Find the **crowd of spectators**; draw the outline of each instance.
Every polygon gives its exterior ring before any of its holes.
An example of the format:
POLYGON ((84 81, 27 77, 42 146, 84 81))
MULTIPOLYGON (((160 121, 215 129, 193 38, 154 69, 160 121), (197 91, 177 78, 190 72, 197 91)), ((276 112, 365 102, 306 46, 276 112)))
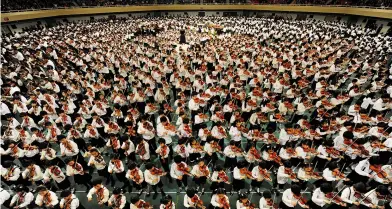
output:
POLYGON ((94 6, 123 5, 133 5, 156 4, 172 4, 176 3, 183 4, 198 4, 202 3, 206 4, 229 3, 233 4, 238 3, 267 4, 306 4, 329 5, 349 5, 360 6, 383 7, 392 7, 392 0, 55 0, 51 1, 47 0, 3 0, 1 3, 1 10, 2 12, 14 10, 42 9, 65 7, 94 6))

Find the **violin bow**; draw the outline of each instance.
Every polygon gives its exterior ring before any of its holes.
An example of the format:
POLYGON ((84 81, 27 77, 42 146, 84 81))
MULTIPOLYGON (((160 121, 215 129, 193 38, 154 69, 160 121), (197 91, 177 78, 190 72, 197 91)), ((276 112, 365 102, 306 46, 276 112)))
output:
POLYGON ((347 186, 346 185, 335 194, 334 195, 333 197, 329 199, 331 202, 332 202, 335 197, 338 196, 339 193, 344 190, 347 186))
MULTIPOLYGON (((376 190, 375 189, 367 195, 363 197, 363 196, 360 196, 364 198, 361 199, 359 203, 361 203, 370 196, 370 194, 374 193, 376 190)), ((375 205, 373 203, 370 204, 375 205)))

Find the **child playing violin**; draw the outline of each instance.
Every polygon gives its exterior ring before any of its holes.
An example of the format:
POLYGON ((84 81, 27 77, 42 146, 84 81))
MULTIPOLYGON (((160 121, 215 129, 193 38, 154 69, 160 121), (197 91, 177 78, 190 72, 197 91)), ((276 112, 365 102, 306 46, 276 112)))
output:
POLYGON ((257 188, 256 190, 259 195, 261 195, 260 188, 264 180, 265 181, 272 182, 272 180, 271 175, 267 169, 267 163, 264 161, 260 161, 258 164, 258 166, 253 167, 252 172, 252 176, 253 178, 251 184, 250 190, 251 192, 253 188, 257 188))
POLYGON ((111 157, 111 159, 108 166, 108 171, 110 174, 112 188, 115 184, 114 176, 116 176, 117 180, 124 183, 124 187, 129 185, 126 185, 129 181, 126 180, 125 175, 123 162, 120 159, 118 154, 112 154, 111 157))
POLYGON ((191 173, 193 176, 193 180, 197 186, 197 190, 199 190, 201 186, 201 195, 205 194, 204 193, 204 185, 205 185, 208 178, 210 178, 210 172, 208 166, 204 164, 206 163, 203 161, 199 161, 197 165, 193 166, 191 173))
POLYGON ((174 157, 174 163, 171 165, 170 172, 171 177, 176 180, 178 187, 179 190, 177 192, 179 193, 182 189, 182 187, 187 187, 187 175, 192 175, 188 172, 190 172, 190 169, 186 163, 182 161, 182 160, 181 156, 178 155, 174 157))
MULTIPOLYGON (((154 200, 157 196, 157 188, 158 186, 163 197, 165 194, 163 190, 163 185, 160 178, 161 176, 165 176, 167 174, 164 171, 156 167, 151 163, 147 163, 145 167, 146 169, 144 172, 145 180, 152 188, 154 192, 154 200)), ((150 190, 147 191, 147 196, 151 195, 150 194, 150 190)))
POLYGON ((308 202, 309 208, 314 209, 320 209, 324 208, 325 205, 331 205, 328 207, 340 209, 345 208, 346 208, 346 204, 337 194, 332 192, 333 188, 331 184, 329 183, 324 183, 319 187, 314 190, 310 201, 308 202))
MULTIPOLYGON (((233 174, 233 190, 238 192, 239 194, 241 189, 245 189, 245 179, 254 179, 251 172, 248 170, 246 161, 240 161, 234 169, 233 174)), ((248 193, 250 193, 250 190, 248 190, 248 193)))
POLYGON ((293 184, 292 183, 291 188, 286 189, 283 193, 282 198, 282 200, 279 205, 279 208, 284 209, 291 209, 296 207, 296 205, 300 205, 303 208, 309 208, 309 207, 306 202, 306 201, 301 194, 301 186, 297 184, 293 184))
POLYGON ((172 200, 172 197, 170 195, 166 195, 168 196, 165 196, 161 199, 160 204, 161 202, 159 209, 175 209, 175 204, 172 200))
POLYGON ((196 190, 192 188, 186 191, 186 195, 184 195, 184 207, 190 209, 194 209, 198 208, 200 209, 204 209, 207 207, 205 207, 203 202, 197 194, 197 188, 196 190))
POLYGON ((208 208, 223 209, 230 209, 230 204, 229 199, 225 193, 225 190, 221 188, 219 189, 217 189, 216 194, 213 195, 211 199, 211 204, 213 206, 208 208))
POLYGON ((239 209, 254 209, 256 208, 255 204, 251 203, 251 202, 245 194, 240 194, 238 200, 236 202, 236 208, 239 209))
POLYGON ((230 141, 230 145, 225 147, 224 151, 224 155, 226 156, 224 165, 226 169, 227 168, 231 167, 231 170, 234 169, 234 168, 237 163, 237 157, 243 156, 243 152, 241 148, 236 146, 236 142, 234 141, 230 141))
POLYGON ((214 170, 211 176, 211 181, 212 181, 210 189, 215 193, 217 189, 222 188, 224 188, 225 183, 228 184, 230 184, 229 178, 226 173, 223 166, 218 164, 219 165, 216 165, 214 170))

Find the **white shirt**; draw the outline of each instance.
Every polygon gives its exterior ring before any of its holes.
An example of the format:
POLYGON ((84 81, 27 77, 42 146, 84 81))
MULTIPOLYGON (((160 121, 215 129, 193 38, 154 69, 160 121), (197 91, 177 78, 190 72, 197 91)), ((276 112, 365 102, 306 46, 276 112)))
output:
MULTIPOLYGON (((47 191, 51 194, 50 195, 52 202, 51 200, 50 205, 53 205, 54 206, 58 204, 59 203, 58 198, 56 194, 57 193, 55 193, 51 191, 47 191)), ((43 196, 39 194, 38 194, 36 198, 35 203, 36 204, 39 206, 43 205, 44 203, 43 196)))
MULTIPOLYGON (((52 172, 53 170, 49 168, 46 169, 44 174, 43 177, 44 181, 47 182, 51 180, 49 179, 53 179, 58 183, 60 183, 65 180, 65 176, 64 174, 58 166, 54 166, 61 172, 57 175, 56 175, 52 172)), ((55 169, 54 167, 53 169, 55 169)))
POLYGON ((296 202, 297 200, 294 196, 294 195, 291 190, 292 189, 288 189, 284 191, 282 196, 282 200, 285 205, 291 208, 294 208, 293 202, 296 202))
POLYGON ((354 196, 355 193, 353 188, 352 186, 348 188, 346 188, 344 189, 341 194, 341 199, 345 202, 349 204, 353 204, 353 202, 357 200, 356 199, 354 196))
MULTIPOLYGON (((43 179, 43 174, 40 167, 36 165, 34 165, 35 169, 35 174, 32 179, 34 181, 38 181, 43 179)), ((22 177, 25 178, 23 179, 30 178, 29 176, 30 170, 26 168, 22 173, 22 177)))
MULTIPOLYGON (((221 207, 221 206, 218 195, 214 194, 211 199, 211 204, 215 207, 221 207)), ((226 202, 229 203, 229 198, 225 195, 226 202)))
POLYGON ((150 171, 146 169, 144 172, 145 181, 149 184, 151 185, 155 185, 158 184, 159 180, 160 182, 160 177, 159 175, 155 175, 151 174, 151 172, 150 171))
POLYGON ((112 208, 117 208, 121 209, 124 208, 126 201, 126 197, 124 195, 120 195, 116 197, 113 195, 112 194, 108 201, 109 202, 112 204, 112 208))
MULTIPOLYGON (((170 176, 173 178, 178 179, 179 177, 184 175, 184 172, 183 172, 178 169, 178 165, 175 163, 173 163, 170 167, 170 176)), ((187 166, 188 165, 184 162, 181 162, 183 165, 184 163, 186 168, 187 166)))
POLYGON ((320 188, 316 188, 313 192, 311 200, 317 205, 322 207, 326 204, 325 201, 326 198, 324 193, 322 192, 320 188))
POLYGON ((79 152, 78 146, 77 145, 74 141, 68 140, 69 146, 70 144, 72 150, 67 149, 63 144, 64 143, 60 143, 61 156, 62 155, 68 156, 68 157, 77 155, 79 152))
POLYGON ((70 209, 77 209, 79 206, 79 200, 73 193, 71 197, 70 203, 63 198, 61 199, 60 203, 60 207, 64 207, 65 205, 66 202, 68 204, 66 205, 70 204, 70 209))
POLYGON ((284 168, 285 168, 284 166, 280 166, 277 173, 277 182, 280 184, 285 184, 287 183, 289 179, 289 175, 285 173, 284 168))
POLYGON ((108 172, 110 173, 114 172, 112 173, 120 173, 124 172, 124 167, 122 161, 120 161, 120 165, 119 169, 111 160, 108 166, 108 172))
POLYGON ((10 194, 5 190, 2 188, 0 188, 0 205, 3 205, 5 201, 6 201, 10 198, 10 194))
POLYGON ((388 108, 384 107, 383 100, 380 98, 374 103, 373 108, 374 109, 378 111, 382 111, 388 108))
MULTIPOLYGON (((29 192, 21 194, 21 195, 23 198, 23 202, 20 202, 20 195, 18 194, 16 194, 12 197, 11 202, 14 206, 19 206, 17 207, 22 208, 27 206, 34 200, 34 196, 33 193, 29 192)), ((1 194, 0 198, 4 195, 2 194, 1 194)), ((2 204, 1 201, 0 203, 2 204)))
POLYGON ((96 157, 92 156, 91 156, 88 163, 89 166, 93 165, 95 166, 97 170, 101 170, 105 168, 106 167, 106 163, 103 158, 102 156, 102 158, 98 158, 99 160, 97 161, 96 157))
MULTIPOLYGON (((104 190, 103 194, 103 198, 102 198, 101 202, 106 203, 108 201, 109 197, 109 190, 105 187, 101 185, 101 188, 105 189, 104 190)), ((94 187, 90 189, 87 195, 88 200, 89 199, 92 199, 92 195, 95 194, 96 194, 97 190, 96 191, 95 187, 94 187)))
POLYGON ((365 160, 360 161, 355 168, 355 173, 356 171, 358 175, 359 173, 359 175, 368 177, 371 171, 370 168, 370 164, 368 159, 363 159, 365 160))

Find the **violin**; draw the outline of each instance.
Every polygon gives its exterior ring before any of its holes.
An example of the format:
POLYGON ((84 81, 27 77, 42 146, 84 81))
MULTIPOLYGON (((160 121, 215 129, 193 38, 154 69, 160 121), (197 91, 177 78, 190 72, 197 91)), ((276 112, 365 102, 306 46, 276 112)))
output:
POLYGON ((192 132, 192 131, 189 125, 188 124, 184 124, 184 131, 189 134, 193 133, 192 132))
POLYGON ((382 170, 381 165, 370 165, 370 169, 375 172, 378 177, 382 179, 386 179, 388 178, 388 174, 384 171, 382 170))
POLYGON ((139 175, 139 171, 136 167, 135 169, 130 172, 132 173, 130 173, 133 178, 132 179, 137 183, 139 183, 141 179, 141 176, 139 175))
POLYGON ((272 134, 271 135, 269 132, 268 137, 267 139, 269 143, 278 143, 278 138, 272 134))
POLYGON ((278 156, 276 152, 272 151, 273 152, 269 152, 269 158, 280 165, 283 165, 281 158, 278 156))
POLYGON ((32 165, 28 167, 29 171, 28 176, 29 176, 29 180, 32 181, 33 181, 33 179, 36 173, 35 168, 35 167, 36 166, 32 165))
POLYGON ((374 142, 370 145, 374 148, 380 149, 384 149, 388 148, 388 149, 390 148, 386 147, 386 145, 378 141, 379 142, 374 142))
POLYGON ((248 103, 248 105, 252 107, 256 107, 257 105, 257 103, 255 101, 251 100, 249 100, 248 103))
POLYGON ((293 110, 294 108, 294 107, 291 103, 285 102, 284 103, 285 107, 290 110, 293 110))
POLYGON ((332 175, 336 177, 336 178, 345 179, 346 177, 346 175, 338 170, 339 169, 335 169, 332 171, 332 175))
POLYGON ((121 162, 122 164, 121 160, 113 160, 113 163, 117 169, 120 169, 121 167, 121 162))
POLYGON ((239 127, 239 130, 243 133, 248 133, 249 131, 249 129, 242 125, 239 127))
POLYGON ((322 179, 322 177, 319 173, 315 172, 313 168, 309 167, 307 167, 306 169, 305 167, 305 171, 307 175, 314 179, 322 179))
POLYGON ((211 146, 215 151, 220 152, 222 148, 221 147, 216 141, 213 141, 211 144, 211 146))
POLYGON ((137 151, 137 152, 140 156, 144 156, 145 155, 147 151, 145 147, 144 141, 142 141, 139 145, 137 151))
POLYGON ((340 156, 340 151, 336 149, 333 147, 326 147, 326 152, 331 155, 336 156, 340 156))
POLYGON ((236 153, 242 153, 242 149, 234 145, 235 146, 231 146, 232 151, 236 153))
POLYGON ((286 151, 290 156, 294 156, 297 155, 297 151, 296 153, 295 149, 291 148, 287 148, 286 151))
POLYGON ((218 131, 222 136, 226 136, 226 132, 224 128, 221 126, 218 127, 218 131))
POLYGON ((217 112, 216 115, 220 120, 224 120, 225 118, 224 119, 224 114, 221 112, 217 112))
POLYGON ((146 202, 142 200, 140 200, 138 206, 137 204, 137 208, 139 208, 148 209, 153 208, 150 203, 146 202))
POLYGON ((210 171, 209 171, 207 166, 205 165, 204 165, 200 167, 199 168, 201 172, 201 174, 202 172, 204 176, 208 176, 210 173, 210 171))
POLYGON ((270 207, 268 208, 274 209, 278 209, 279 208, 277 204, 274 204, 274 203, 272 199, 268 199, 267 201, 266 199, 267 205, 270 207))
POLYGON ((229 209, 230 207, 230 205, 226 198, 227 197, 223 195, 220 197, 218 197, 218 201, 222 206, 223 209, 229 209))
POLYGON ((92 128, 90 129, 89 130, 89 134, 93 136, 97 135, 96 134, 96 131, 92 128))
POLYGON ((51 204, 52 200, 50 192, 47 192, 43 197, 43 203, 47 206, 51 204))
POLYGON ((211 135, 211 132, 206 128, 207 129, 203 129, 203 133, 206 137, 207 136, 211 135))
POLYGON ((343 201, 337 194, 338 193, 331 192, 329 193, 328 193, 325 195, 326 197, 327 198, 332 202, 336 204, 344 206, 346 205, 343 201))
POLYGON ((294 195, 294 198, 298 200, 298 203, 300 203, 300 205, 306 205, 307 204, 307 200, 302 196, 298 196, 294 195))
POLYGON ((246 168, 241 168, 240 171, 241 174, 246 176, 246 177, 250 179, 254 179, 252 175, 252 172, 250 171, 246 168))
POLYGON ((164 104, 164 108, 166 111, 173 112, 174 111, 172 107, 167 103, 164 104))
POLYGON ((58 168, 60 167, 54 166, 49 170, 51 170, 51 174, 52 172, 55 176, 59 177, 61 174, 61 170, 58 168))
POLYGON ((132 136, 136 136, 136 131, 132 128, 134 127, 128 127, 127 132, 128 135, 132 136))
POLYGON ((168 148, 165 144, 161 149, 160 156, 161 154, 162 160, 166 160, 163 158, 167 155, 168 151, 168 148))
POLYGON ((284 171, 285 174, 289 175, 289 178, 294 181, 297 180, 297 176, 291 168, 285 168, 284 171))
POLYGON ((17 167, 13 166, 9 169, 8 170, 6 174, 6 177, 5 177, 7 180, 13 176, 13 173, 16 168, 17 167))
POLYGON ((261 159, 261 155, 255 147, 252 147, 249 151, 254 157, 256 160, 260 160, 261 159))
POLYGON ((187 166, 185 165, 187 164, 180 162, 182 163, 177 164, 177 170, 181 171, 182 172, 186 175, 192 175, 188 172, 190 172, 190 168, 187 166))
POLYGON ((165 209, 172 209, 173 203, 171 200, 166 206, 165 204, 165 209))
POLYGON ((255 204, 251 203, 250 200, 247 200, 244 204, 245 207, 247 207, 247 209, 255 209, 256 208, 255 204))
POLYGON ((64 142, 62 143, 66 149, 73 153, 74 151, 72 147, 72 146, 68 140, 64 140, 64 142))
POLYGON ((368 198, 370 197, 366 197, 362 194, 358 192, 355 192, 354 195, 355 199, 356 198, 362 202, 366 204, 372 204, 372 201, 368 198))
POLYGON ((202 200, 196 195, 194 195, 191 199, 192 202, 199 208, 205 209, 206 207, 202 204, 204 204, 202 200))
MULTIPOLYGON (((147 129, 149 131, 153 131, 153 127, 154 128, 150 123, 146 122, 144 123, 143 124, 143 128, 147 129)), ((166 129, 166 126, 165 127, 166 129)))
POLYGON ((259 172, 263 177, 265 179, 269 181, 272 181, 270 174, 266 169, 263 169, 259 167, 259 172))
POLYGON ((153 166, 151 173, 152 175, 156 175, 160 176, 164 175, 164 171, 161 169, 154 167, 153 166))
POLYGON ((52 139, 56 138, 57 134, 56 130, 53 126, 51 129, 51 137, 52 139))
POLYGON ((223 182, 228 183, 229 183, 229 178, 225 172, 224 171, 220 171, 219 173, 218 171, 218 178, 222 180, 223 182))
POLYGON ((174 132, 176 131, 176 127, 173 125, 169 123, 166 124, 168 125, 164 125, 164 128, 167 130, 174 132))
POLYGON ((303 148, 304 152, 313 154, 317 154, 318 153, 315 148, 309 147, 307 146, 303 148))

